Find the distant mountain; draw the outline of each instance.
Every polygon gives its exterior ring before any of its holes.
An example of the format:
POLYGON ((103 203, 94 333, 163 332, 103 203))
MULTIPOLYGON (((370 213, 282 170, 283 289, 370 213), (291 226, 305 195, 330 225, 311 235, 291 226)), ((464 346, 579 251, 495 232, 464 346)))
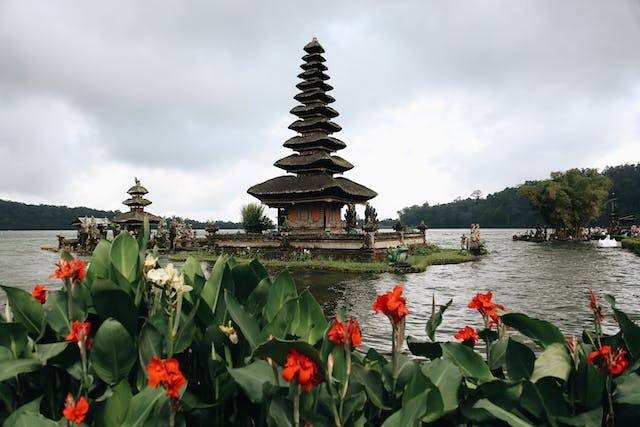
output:
MULTIPOLYGON (((517 187, 510 187, 498 192, 490 194, 485 198, 471 197, 464 199, 459 199, 453 202, 431 206, 427 203, 404 208, 398 212, 402 222, 407 225, 419 225, 422 221, 431 228, 467 228, 472 223, 479 223, 482 227, 501 228, 523 228, 532 227, 544 223, 528 202, 519 192, 517 187)), ((613 187, 611 195, 617 197, 617 210, 619 218, 629 215, 640 216, 640 164, 629 164, 605 168, 603 174, 609 177, 613 182, 613 187)), ((608 226, 610 219, 610 209, 606 207, 595 225, 608 226)), ((473 196, 480 196, 475 191, 473 196)))
MULTIPOLYGON (((79 217, 85 216, 102 217, 111 218, 119 213, 119 211, 108 211, 100 210, 84 207, 72 207, 49 205, 33 205, 12 201, 0 200, 0 230, 58 230, 75 229, 71 224, 79 217)), ((241 228, 238 223, 227 221, 216 221, 216 225, 222 229, 241 228)), ((194 228, 205 228, 206 223, 189 219, 184 219, 194 228)))

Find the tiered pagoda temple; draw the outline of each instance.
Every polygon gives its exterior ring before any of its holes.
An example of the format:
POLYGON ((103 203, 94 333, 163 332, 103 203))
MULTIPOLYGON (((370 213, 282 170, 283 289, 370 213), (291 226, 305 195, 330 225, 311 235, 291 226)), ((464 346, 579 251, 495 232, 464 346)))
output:
POLYGON ((135 184, 126 192, 131 196, 122 202, 124 205, 129 207, 130 211, 122 213, 112 218, 112 222, 120 225, 123 230, 131 231, 135 234, 141 228, 145 218, 148 218, 150 224, 158 224, 161 218, 148 212, 145 212, 145 207, 153 203, 144 197, 149 191, 141 184, 139 179, 135 178, 135 184))
POLYGON ((302 91, 293 98, 301 104, 294 107, 290 112, 299 118, 288 127, 300 134, 284 142, 284 146, 296 152, 275 162, 275 166, 285 170, 290 174, 277 177, 251 187, 247 191, 269 207, 278 208, 278 227, 286 225, 291 233, 315 233, 328 231, 332 233, 344 233, 341 211, 344 204, 362 204, 376 196, 376 192, 347 178, 333 176, 354 168, 352 164, 333 153, 346 147, 344 142, 329 135, 341 130, 340 126, 331 120, 338 116, 338 111, 328 106, 336 100, 326 93, 334 88, 325 82, 330 78, 326 73, 325 59, 322 55, 325 51, 315 38, 303 48, 306 53, 302 58, 304 62, 301 66, 303 72, 297 76, 303 80, 295 86, 302 91))

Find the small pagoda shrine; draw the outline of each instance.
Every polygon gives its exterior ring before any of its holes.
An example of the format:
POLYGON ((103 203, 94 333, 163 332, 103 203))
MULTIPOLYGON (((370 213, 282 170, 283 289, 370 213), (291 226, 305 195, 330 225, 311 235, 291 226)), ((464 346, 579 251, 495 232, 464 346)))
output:
POLYGON ((153 203, 144 197, 149 192, 146 188, 142 186, 139 179, 135 177, 135 184, 126 192, 131 196, 122 202, 129 207, 130 211, 119 214, 112 219, 112 222, 120 226, 122 230, 131 231, 134 235, 141 229, 145 218, 148 218, 150 224, 156 225, 160 222, 161 218, 144 210, 146 206, 153 203))
POLYGON ((303 80, 295 86, 302 91, 293 98, 300 103, 289 112, 298 117, 288 128, 300 134, 287 140, 283 145, 296 152, 275 162, 275 166, 285 170, 289 174, 277 177, 251 187, 247 192, 270 207, 278 209, 278 226, 298 234, 323 232, 338 233, 345 233, 341 213, 342 207, 347 204, 362 204, 375 197, 377 193, 370 189, 343 177, 333 176, 354 168, 352 164, 333 153, 346 147, 344 142, 329 135, 341 130, 340 126, 331 120, 339 115, 337 111, 329 106, 335 99, 326 93, 334 88, 325 82, 330 78, 326 73, 325 59, 322 55, 325 51, 315 38, 304 47, 305 54, 302 58, 304 62, 301 66, 303 72, 297 76, 303 80))

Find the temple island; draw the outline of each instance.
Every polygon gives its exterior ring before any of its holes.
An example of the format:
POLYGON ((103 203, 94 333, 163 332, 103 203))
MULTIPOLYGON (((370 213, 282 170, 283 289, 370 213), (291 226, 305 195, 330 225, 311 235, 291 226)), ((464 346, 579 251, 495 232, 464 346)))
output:
POLYGON ((137 178, 123 203, 130 210, 110 218, 79 218, 75 223, 78 227, 78 237, 74 239, 59 238, 59 247, 79 253, 90 253, 101 238, 108 238, 107 231, 112 230, 112 236, 125 231, 137 236, 146 218, 153 229, 149 246, 171 254, 171 258, 178 261, 191 254, 202 260, 212 260, 220 253, 233 254, 240 258, 260 257, 268 267, 302 267, 354 271, 397 271, 400 266, 406 271, 423 271, 428 265, 455 263, 475 260, 470 250, 442 249, 428 243, 424 224, 416 230, 400 226, 388 231, 379 230, 376 211, 369 203, 378 193, 341 175, 355 166, 335 153, 347 147, 344 142, 333 135, 342 129, 334 120, 339 114, 330 104, 336 100, 328 93, 334 88, 326 82, 329 78, 323 48, 315 38, 305 46, 300 81, 296 86, 301 91, 293 98, 299 103, 289 111, 297 118, 288 128, 297 133, 282 145, 294 152, 273 164, 287 173, 250 187, 247 192, 269 208, 277 209, 277 230, 264 233, 222 233, 212 224, 205 230, 207 235, 198 237, 188 224, 178 218, 164 219, 144 210, 152 202, 146 198, 148 191, 137 178), (361 229, 357 228, 355 205, 364 205, 365 218, 361 229))

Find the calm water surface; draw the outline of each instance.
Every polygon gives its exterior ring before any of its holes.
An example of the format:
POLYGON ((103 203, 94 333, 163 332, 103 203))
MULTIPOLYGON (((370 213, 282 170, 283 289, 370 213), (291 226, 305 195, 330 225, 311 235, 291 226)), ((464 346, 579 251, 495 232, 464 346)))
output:
MULTIPOLYGON (((339 306, 346 306, 352 314, 360 320, 366 344, 382 350, 388 349, 390 327, 385 317, 372 315, 371 305, 376 295, 389 289, 397 283, 403 284, 411 313, 407 320, 407 334, 424 339, 424 325, 429 315, 432 294, 438 304, 453 298, 453 304, 445 315, 443 324, 439 331, 439 339, 447 340, 459 328, 467 324, 481 326, 478 314, 466 308, 468 302, 476 292, 493 290, 495 300, 515 312, 522 312, 549 320, 558 325, 567 334, 579 334, 589 321, 587 289, 591 288, 600 294, 609 293, 615 295, 620 306, 635 319, 640 319, 640 257, 619 249, 598 249, 590 243, 542 244, 511 241, 511 234, 517 230, 483 229, 482 234, 490 253, 477 262, 454 265, 429 267, 424 273, 403 275, 391 274, 373 274, 359 275, 325 272, 295 272, 297 283, 301 288, 308 287, 329 313, 339 306)), ((56 231, 0 231, 0 283, 30 289, 35 282, 56 284, 47 278, 57 257, 55 253, 43 251, 40 247, 57 245, 56 231)), ((431 241, 445 247, 458 247, 461 234, 468 230, 429 230, 428 236, 431 241)), ((4 295, 0 295, 0 303, 4 302, 4 295)), ((63 234, 75 235, 72 231, 63 234)))

